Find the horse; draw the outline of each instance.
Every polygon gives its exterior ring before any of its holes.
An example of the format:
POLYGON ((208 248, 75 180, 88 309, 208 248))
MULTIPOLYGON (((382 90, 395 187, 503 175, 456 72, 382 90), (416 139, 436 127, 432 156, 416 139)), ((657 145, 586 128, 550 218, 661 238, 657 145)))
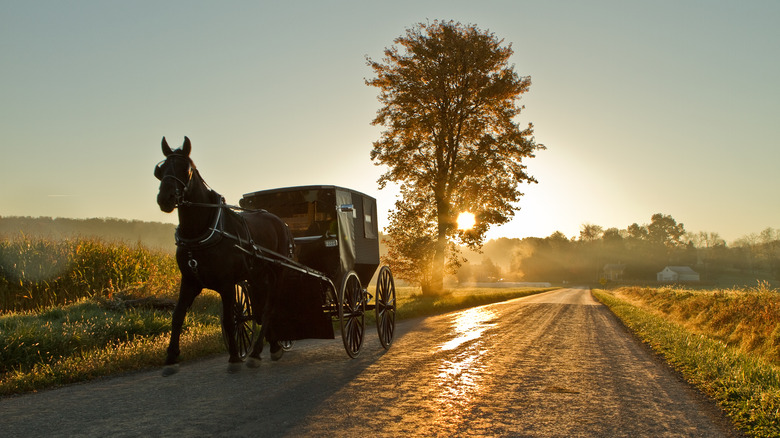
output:
MULTIPOLYGON (((235 211, 225 203, 225 199, 206 184, 190 157, 192 143, 186 136, 182 148, 172 150, 163 136, 162 149, 165 159, 155 167, 154 174, 160 181, 157 203, 163 212, 169 213, 178 208, 179 224, 175 232, 176 259, 181 275, 180 291, 172 316, 172 330, 162 376, 170 376, 178 371, 177 359, 180 354, 180 335, 187 310, 205 287, 215 291, 222 297, 222 327, 229 353, 228 372, 237 372, 242 362, 235 337, 235 286, 242 283, 248 286, 253 318, 260 326, 260 333, 253 345, 246 364, 251 367, 258 366, 267 330, 284 275, 283 268, 247 255, 235 246, 257 245, 283 255, 292 256, 294 242, 289 229, 280 218, 264 210, 249 210, 235 211)), ((279 341, 270 340, 272 360, 278 360, 284 352, 279 341)))

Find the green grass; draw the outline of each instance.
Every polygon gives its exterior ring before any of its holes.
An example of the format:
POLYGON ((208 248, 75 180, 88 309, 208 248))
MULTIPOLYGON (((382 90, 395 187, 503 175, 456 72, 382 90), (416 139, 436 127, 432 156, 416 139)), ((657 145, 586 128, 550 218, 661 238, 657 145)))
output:
MULTIPOLYGON (((745 353, 739 346, 731 346, 714 336, 703 333, 695 333, 681 324, 672 321, 668 315, 671 305, 643 308, 624 299, 618 298, 616 293, 594 290, 595 297, 603 303, 641 339, 661 355, 690 382, 717 401, 738 428, 752 436, 763 437, 780 436, 780 368, 756 354, 745 353)), ((762 310, 757 308, 743 309, 742 319, 750 319, 752 312, 762 310)), ((676 301, 685 301, 679 296, 676 301)))
MULTIPOLYGON (((117 373, 159 366, 163 365, 170 332, 170 312, 150 309, 119 309, 109 301, 84 300, 74 304, 53 308, 40 313, 17 313, 0 316, 0 395, 28 392, 117 373)), ((207 291, 197 298, 188 314, 181 340, 182 361, 224 352, 219 318, 221 305, 219 296, 213 292, 207 291)))

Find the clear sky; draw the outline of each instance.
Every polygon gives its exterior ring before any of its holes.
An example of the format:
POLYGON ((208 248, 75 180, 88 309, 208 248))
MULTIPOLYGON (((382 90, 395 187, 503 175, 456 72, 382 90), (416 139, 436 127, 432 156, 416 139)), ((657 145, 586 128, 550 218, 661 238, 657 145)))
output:
POLYGON ((536 140, 549 148, 526 163, 540 184, 523 186, 522 209, 510 224, 491 230, 488 237, 545 237, 557 230, 574 237, 583 223, 620 228, 648 222, 653 213, 670 214, 689 231, 717 232, 728 241, 769 227, 780 228, 780 81, 780 3, 776 1, 421 1, 22 1, 0 0, 0 216, 106 217, 172 222, 178 218, 160 212, 155 200, 158 184, 151 172, 161 158, 160 139, 165 135, 172 146, 180 145, 185 134, 193 141, 193 158, 207 182, 234 204, 246 192, 293 185, 330 184, 352 187, 379 198, 381 212, 392 208, 394 190, 378 191, 376 181, 383 170, 370 162, 369 153, 382 128, 369 125, 379 107, 376 89, 363 84, 372 75, 364 56, 380 59, 384 48, 416 22, 438 19, 455 20, 489 30, 513 46, 516 73, 533 78, 530 91, 521 99, 526 108, 517 122, 534 122, 536 140))

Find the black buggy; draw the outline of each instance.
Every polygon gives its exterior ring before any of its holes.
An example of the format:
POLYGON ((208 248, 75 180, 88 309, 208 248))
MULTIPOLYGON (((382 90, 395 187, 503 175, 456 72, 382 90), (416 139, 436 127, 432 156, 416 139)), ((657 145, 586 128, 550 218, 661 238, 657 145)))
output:
MULTIPOLYGON (((290 258, 258 246, 237 247, 253 256, 286 267, 280 299, 272 318, 266 338, 281 340, 285 349, 289 349, 295 339, 335 339, 334 322, 338 322, 347 354, 354 359, 359 353, 364 340, 366 311, 375 311, 377 332, 382 346, 388 349, 392 342, 395 328, 396 294, 391 270, 385 265, 378 272, 375 294, 371 295, 365 287, 373 278, 379 266, 379 249, 376 199, 351 189, 333 186, 300 186, 259 191, 245 194, 240 201, 241 209, 263 209, 281 218, 288 226, 294 238, 294 257, 290 258)), ((252 306, 244 285, 237 285, 236 290, 236 307, 235 312, 236 338, 241 358, 245 357, 251 345, 256 327, 252 317, 252 306)))

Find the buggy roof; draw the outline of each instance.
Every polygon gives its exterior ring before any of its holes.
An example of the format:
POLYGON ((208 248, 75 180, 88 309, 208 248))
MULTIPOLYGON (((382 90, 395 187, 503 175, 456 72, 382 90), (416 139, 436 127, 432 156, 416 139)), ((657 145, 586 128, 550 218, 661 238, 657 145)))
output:
POLYGON ((339 190, 351 192, 367 198, 374 199, 374 198, 366 194, 353 189, 332 185, 308 185, 306 186, 297 186, 278 188, 263 190, 247 193, 242 196, 245 198, 249 198, 260 195, 266 195, 276 193, 293 192, 313 190, 339 190))

